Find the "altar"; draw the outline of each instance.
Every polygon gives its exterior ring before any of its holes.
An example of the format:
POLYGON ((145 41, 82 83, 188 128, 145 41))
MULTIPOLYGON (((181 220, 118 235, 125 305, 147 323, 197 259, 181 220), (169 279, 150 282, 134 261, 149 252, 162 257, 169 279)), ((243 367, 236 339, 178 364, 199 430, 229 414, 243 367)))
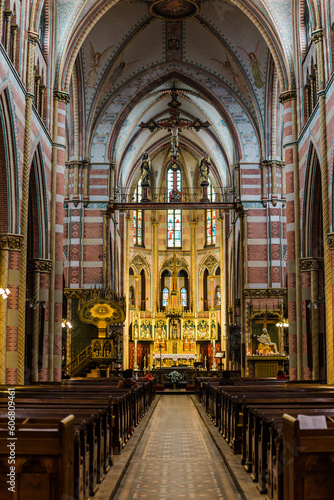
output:
POLYGON ((156 365, 156 360, 159 365, 165 367, 169 367, 173 365, 178 365, 180 362, 189 366, 193 366, 196 359, 196 354, 192 353, 168 354, 170 353, 164 354, 157 353, 153 355, 153 364, 156 365))

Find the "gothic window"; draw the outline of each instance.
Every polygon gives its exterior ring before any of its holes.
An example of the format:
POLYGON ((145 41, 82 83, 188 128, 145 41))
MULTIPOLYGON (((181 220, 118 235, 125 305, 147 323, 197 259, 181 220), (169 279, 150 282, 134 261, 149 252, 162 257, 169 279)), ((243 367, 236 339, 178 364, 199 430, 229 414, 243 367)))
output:
MULTIPOLYGON (((145 246, 143 244, 143 210, 133 210, 133 245, 145 246)), ((138 203, 141 202, 142 196, 142 192, 141 179, 140 179, 134 193, 133 200, 138 203)))
POLYGON ((146 309, 146 278, 144 269, 143 268, 140 274, 141 274, 141 311, 145 311, 146 309))
POLYGON ((168 305, 169 290, 166 286, 163 290, 162 297, 162 306, 165 307, 168 305))
POLYGON ((306 43, 306 49, 307 49, 311 41, 312 37, 312 27, 311 22, 310 13, 308 5, 307 0, 304 0, 304 14, 303 18, 304 24, 306 43))
MULTIPOLYGON (((167 211, 167 248, 180 248, 182 245, 182 213, 180 209, 173 210, 172 208, 167 211)), ((181 199, 181 193, 182 183, 181 172, 179 168, 169 168, 167 175, 167 197, 170 202, 181 199)))
POLYGON ((181 247, 182 237, 182 217, 181 210, 177 209, 178 210, 168 210, 168 247, 172 248, 173 247, 181 247))
POLYGON ((134 290, 133 286, 130 286, 129 291, 129 302, 130 306, 134 306, 134 290))
POLYGON ((215 305, 221 305, 221 290, 220 286, 218 286, 216 287, 215 300, 215 305))
POLYGON ((181 288, 181 297, 182 307, 187 307, 187 290, 185 288, 181 288))
MULTIPOLYGON (((206 212, 206 245, 215 245, 216 243, 216 210, 212 209, 207 209, 206 212)), ((210 180, 209 178, 208 193, 208 197, 211 201, 215 201, 215 194, 210 180)))
POLYGON ((204 272, 203 279, 203 307, 204 311, 208 311, 209 310, 208 303, 208 279, 209 273, 207 267, 204 272))

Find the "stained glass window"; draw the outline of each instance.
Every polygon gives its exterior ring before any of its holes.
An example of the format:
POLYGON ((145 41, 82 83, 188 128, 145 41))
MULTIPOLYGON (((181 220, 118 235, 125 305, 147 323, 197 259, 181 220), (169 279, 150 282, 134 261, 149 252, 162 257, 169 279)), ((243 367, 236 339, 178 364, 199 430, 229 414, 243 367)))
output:
MULTIPOLYGON (((215 245, 216 243, 216 210, 212 209, 207 209, 206 212, 206 244, 209 245, 215 245)), ((209 178, 208 193, 208 197, 213 203, 215 200, 215 195, 214 190, 211 183, 209 178)))
POLYGON ((168 305, 169 290, 167 287, 163 289, 162 300, 162 306, 165 307, 168 305))
MULTIPOLYGON (((143 246, 143 210, 133 210, 133 244, 143 246)), ((134 202, 141 202, 142 196, 142 192, 141 179, 140 179, 136 188, 134 192, 133 199, 134 202)))
POLYGON ((187 306, 187 290, 185 288, 181 288, 181 298, 182 306, 185 307, 187 306))
MULTIPOLYGON (((167 212, 167 248, 180 248, 182 245, 182 211, 179 209, 169 209, 167 212)), ((182 184, 181 173, 180 169, 175 169, 169 168, 167 175, 167 196, 169 201, 171 201, 171 197, 174 197, 174 200, 181 197, 181 188, 182 184)))

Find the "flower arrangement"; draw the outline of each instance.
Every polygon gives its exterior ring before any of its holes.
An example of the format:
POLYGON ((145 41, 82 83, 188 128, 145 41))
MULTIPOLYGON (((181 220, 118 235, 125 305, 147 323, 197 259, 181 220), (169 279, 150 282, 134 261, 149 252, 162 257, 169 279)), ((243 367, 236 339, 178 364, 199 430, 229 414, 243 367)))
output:
POLYGON ((182 376, 179 372, 175 371, 173 371, 166 376, 169 378, 170 382, 174 384, 177 383, 182 380, 182 376))

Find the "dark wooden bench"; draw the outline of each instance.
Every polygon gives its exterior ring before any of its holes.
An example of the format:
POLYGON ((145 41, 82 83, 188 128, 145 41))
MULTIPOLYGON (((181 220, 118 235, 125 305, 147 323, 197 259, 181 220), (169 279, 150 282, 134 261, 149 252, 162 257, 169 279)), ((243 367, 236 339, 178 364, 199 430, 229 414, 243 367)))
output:
POLYGON ((34 500, 42 500, 66 498, 74 498, 74 415, 70 415, 61 419, 40 419, 33 421, 29 419, 17 419, 15 434, 15 468, 16 478, 15 495, 8 490, 9 484, 7 483, 9 470, 8 458, 9 454, 8 441, 8 420, 1 421, 0 430, 0 480, 1 498, 4 500, 16 498, 28 498, 34 500))

